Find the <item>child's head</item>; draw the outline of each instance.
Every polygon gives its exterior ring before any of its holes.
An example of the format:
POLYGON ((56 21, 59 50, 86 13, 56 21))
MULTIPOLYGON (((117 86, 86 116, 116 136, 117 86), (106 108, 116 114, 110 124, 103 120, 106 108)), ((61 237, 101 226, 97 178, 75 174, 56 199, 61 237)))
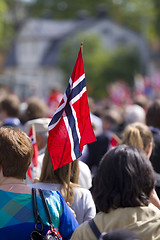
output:
POLYGON ((139 122, 135 122, 135 123, 127 125, 127 126, 124 130, 122 138, 122 140, 121 144, 126 144, 126 145, 138 147, 139 149, 143 151, 150 157, 151 151, 152 151, 153 139, 152 133, 147 125, 144 124, 139 122))

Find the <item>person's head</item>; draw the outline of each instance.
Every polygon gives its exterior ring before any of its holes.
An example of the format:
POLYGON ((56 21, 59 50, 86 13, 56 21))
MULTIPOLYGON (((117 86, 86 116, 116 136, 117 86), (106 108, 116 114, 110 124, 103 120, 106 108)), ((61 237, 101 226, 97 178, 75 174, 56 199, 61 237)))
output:
POLYGON ((4 98, 1 102, 0 107, 1 116, 2 120, 3 120, 8 117, 19 117, 20 102, 19 98, 15 95, 13 94, 11 94, 5 97, 4 98))
POLYGON ((28 104, 25 114, 26 121, 27 121, 39 118, 46 118, 46 117, 48 114, 48 107, 43 100, 37 97, 32 97, 28 99, 28 104))
POLYGON ((145 151, 149 158, 152 150, 153 138, 152 133, 147 125, 144 124, 139 122, 138 122, 127 125, 123 132, 121 144, 126 144, 126 145, 138 147, 140 150, 145 151))
MULTIPOLYGON (((62 195, 66 200, 66 195, 68 179, 69 165, 70 164, 67 164, 58 169, 54 170, 51 158, 50 157, 48 150, 48 148, 46 148, 45 154, 44 156, 41 174, 39 181, 41 182, 48 183, 55 183, 62 184, 62 195)), ((79 167, 78 160, 76 160, 71 163, 71 174, 70 179, 71 183, 76 184, 78 184, 79 171, 79 167)), ((72 184, 70 184, 70 201, 68 202, 72 203, 73 201, 73 195, 72 184)))
POLYGON ((38 148, 38 150, 40 150, 46 146, 48 138, 48 126, 51 120, 50 118, 36 118, 38 119, 34 119, 26 122, 24 126, 24 129, 28 136, 30 131, 30 130, 33 126, 34 127, 36 136, 36 141, 38 148))
POLYGON ((118 109, 107 109, 106 111, 105 109, 101 115, 101 116, 103 123, 103 129, 104 131, 109 130, 113 130, 117 125, 118 127, 118 123, 119 125, 121 121, 121 117, 119 113, 118 109))
POLYGON ((133 232, 126 229, 114 229, 112 230, 111 231, 102 233, 99 239, 100 240, 140 240, 142 239, 133 232))
POLYGON ((152 126, 156 128, 160 129, 160 120, 159 122, 160 116, 160 99, 155 100, 151 105, 150 105, 146 114, 146 123, 148 126, 152 126))
POLYGON ((147 161, 147 157, 146 154, 136 147, 124 145, 119 145, 106 153, 102 159, 101 163, 95 176, 93 183, 93 197, 98 210, 107 213, 110 209, 114 209, 128 207, 134 207, 144 205, 148 206, 150 194, 154 187, 154 173, 150 161, 147 161))
POLYGON ((2 171, 4 177, 12 177, 20 179, 25 179, 26 177, 26 173, 31 162, 33 153, 33 150, 31 141, 27 134, 22 131, 19 129, 14 129, 2 127, 0 129, 0 167, 2 171))
POLYGON ((126 106, 125 110, 124 111, 124 117, 127 125, 128 124, 136 122, 140 122, 144 123, 145 121, 145 113, 144 109, 140 106, 136 104, 132 104, 134 105, 130 105, 126 106))
POLYGON ((139 94, 140 95, 136 95, 134 98, 134 104, 141 106, 145 111, 146 112, 150 103, 150 99, 145 95, 139 94))

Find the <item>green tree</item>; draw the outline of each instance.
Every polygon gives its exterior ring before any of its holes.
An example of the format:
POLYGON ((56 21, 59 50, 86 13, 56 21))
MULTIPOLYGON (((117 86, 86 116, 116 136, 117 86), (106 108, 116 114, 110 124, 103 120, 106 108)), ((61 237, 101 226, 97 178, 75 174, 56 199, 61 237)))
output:
MULTIPOLYGON (((100 2, 95 0, 87 0, 89 1, 83 0, 79 1, 71 0, 52 0, 54 1, 48 0, 36 0, 31 2, 29 6, 29 11, 31 16, 36 17, 40 17, 49 16, 56 19, 72 19, 77 17, 77 13, 81 10, 86 11, 92 17, 96 17, 98 14, 98 10, 104 13, 105 9, 109 17, 117 22, 126 26, 138 32, 144 33, 149 39, 155 36, 155 32, 154 23, 156 14, 158 21, 160 15, 160 11, 159 0, 147 0, 143 1, 137 0, 101 0, 100 2)), ((160 22, 156 21, 158 24, 160 22)))
POLYGON ((107 96, 107 85, 112 82, 122 79, 127 82, 132 86, 134 74, 140 71, 140 62, 138 54, 134 47, 126 48, 117 48, 113 51, 104 48, 102 43, 100 39, 97 35, 81 35, 74 39, 70 40, 63 46, 61 54, 60 66, 61 66, 65 74, 66 85, 68 80, 68 79, 72 71, 80 45, 80 39, 84 39, 84 43, 83 56, 86 78, 86 83, 89 95, 95 98, 101 98, 107 96))
POLYGON ((153 2, 155 10, 154 26, 155 31, 156 31, 159 38, 160 38, 160 29, 159 25, 160 21, 160 1, 158 0, 153 0, 153 2))
POLYGON ((23 22, 26 16, 27 9, 28 7, 27 2, 26 4, 24 0, 0 0, 0 37, 1 35, 0 42, 0 50, 7 51, 7 50, 17 31, 23 22))
MULTIPOLYGON (((28 17, 50 17, 54 19, 74 19, 77 17, 77 13, 80 11, 88 12, 89 16, 94 17, 98 16, 98 8, 102 13, 107 12, 107 16, 120 24, 122 24, 138 32, 142 33, 150 40, 154 39, 156 35, 160 35, 159 25, 160 15, 160 0, 147 0, 143 1, 135 0, 101 0, 100 2, 96 0, 83 0, 79 1, 71 0, 33 0, 29 1, 21 0, 0 0, 0 24, 1 32, 3 28, 3 34, 0 36, 5 36, 7 40, 11 37, 20 20, 20 14, 23 15, 22 13, 28 14, 28 17), (4 21, 6 13, 12 16, 12 20, 9 22, 4 21)), ((0 44, 4 43, 6 42, 2 39, 0 44)), ((25 16, 21 16, 22 19, 25 16)))
POLYGON ((0 37, 1 35, 0 40, 0 50, 5 49, 8 47, 9 41, 12 38, 13 34, 13 29, 11 25, 11 24, 8 23, 7 18, 8 6, 6 2, 4 1, 6 0, 1 0, 0 3, 0 37))
MULTIPOLYGON (((48 13, 50 17, 64 19, 72 19, 76 17, 79 10, 84 10, 88 11, 91 16, 95 16, 97 12, 97 5, 97 0, 87 0, 89 1, 83 0, 79 1, 69 0, 53 0, 55 1, 47 0, 36 0, 31 3, 29 7, 29 11, 32 17, 33 16, 42 17, 47 15, 48 13)), ((102 2, 102 3, 107 1, 104 0, 100 1, 102 2)))

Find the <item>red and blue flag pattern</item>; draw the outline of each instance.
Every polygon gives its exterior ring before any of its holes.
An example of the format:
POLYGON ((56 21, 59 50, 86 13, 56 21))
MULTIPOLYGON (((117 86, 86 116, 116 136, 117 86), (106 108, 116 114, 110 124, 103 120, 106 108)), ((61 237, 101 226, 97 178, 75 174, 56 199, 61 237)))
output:
POLYGON ((30 179, 33 180, 33 175, 32 171, 33 167, 37 167, 38 165, 38 155, 39 157, 38 147, 36 141, 34 140, 32 128, 31 126, 29 133, 29 136, 31 140, 33 149, 33 154, 32 161, 28 169, 27 173, 30 179))
POLYGON ((83 146, 96 140, 91 124, 87 95, 85 80, 85 76, 82 55, 82 51, 80 47, 80 49, 77 60, 75 65, 67 88, 60 103, 58 108, 55 113, 49 125, 48 150, 53 164, 54 170, 77 159, 82 155, 83 146))

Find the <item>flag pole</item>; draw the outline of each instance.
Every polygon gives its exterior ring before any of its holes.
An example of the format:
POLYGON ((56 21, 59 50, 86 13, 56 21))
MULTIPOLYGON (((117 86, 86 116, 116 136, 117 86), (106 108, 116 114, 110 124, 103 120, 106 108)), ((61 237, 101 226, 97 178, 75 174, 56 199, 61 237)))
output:
MULTIPOLYGON (((69 202, 69 194, 70 180, 71 170, 71 166, 72 162, 69 163, 68 171, 68 175, 67 188, 67 202, 69 202)), ((83 42, 81 42, 80 49, 81 47, 81 51, 83 51, 83 42)))
POLYGON ((36 142, 36 135, 35 126, 36 125, 32 124, 32 133, 34 141, 36 142))
POLYGON ((80 49, 81 47, 81 51, 83 51, 83 42, 81 42, 80 49))
POLYGON ((119 145, 121 141, 119 137, 115 134, 113 134, 113 138, 115 138, 115 140, 116 140, 119 145))
MULTIPOLYGON (((35 126, 36 125, 32 124, 32 131, 33 141, 36 142, 36 135, 35 126)), ((34 177, 34 172, 32 172, 32 178, 33 184, 35 182, 34 177)), ((32 170, 31 169, 31 171, 32 171, 32 170)))
POLYGON ((71 170, 71 166, 72 162, 70 162, 68 168, 68 175, 67 188, 67 202, 69 202, 69 192, 70 182, 71 170))

